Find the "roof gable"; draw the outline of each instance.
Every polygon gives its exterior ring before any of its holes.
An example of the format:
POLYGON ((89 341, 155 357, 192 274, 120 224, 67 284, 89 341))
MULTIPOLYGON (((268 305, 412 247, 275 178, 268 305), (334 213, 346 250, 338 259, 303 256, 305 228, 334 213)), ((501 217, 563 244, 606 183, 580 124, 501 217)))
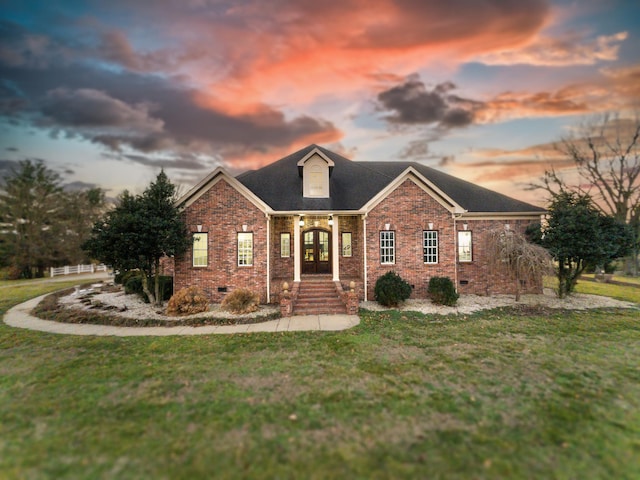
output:
POLYGON ((206 177, 197 184, 176 202, 177 208, 187 208, 200 198, 204 194, 217 183, 222 180, 226 181, 231 187, 235 189, 244 196, 259 209, 265 212, 269 210, 269 206, 265 203, 246 187, 235 178, 229 175, 222 167, 218 167, 206 177))

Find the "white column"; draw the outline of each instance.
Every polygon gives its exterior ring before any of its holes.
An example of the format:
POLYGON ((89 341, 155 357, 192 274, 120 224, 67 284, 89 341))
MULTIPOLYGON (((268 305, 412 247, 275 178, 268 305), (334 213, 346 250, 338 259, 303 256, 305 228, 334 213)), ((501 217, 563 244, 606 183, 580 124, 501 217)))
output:
POLYGON ((339 281, 339 241, 339 215, 333 215, 332 236, 332 261, 333 281, 339 281))
POLYGON ((293 251, 294 259, 294 282, 301 282, 301 257, 300 246, 301 242, 300 237, 300 228, 299 223, 300 219, 300 215, 294 215, 294 235, 293 244, 291 250, 293 251))
POLYGON ((363 269, 364 277, 363 281, 364 285, 364 301, 367 301, 368 278, 367 265, 367 226, 366 213, 362 216, 363 222, 363 269))
POLYGON ((267 252, 266 261, 266 287, 267 303, 270 303, 270 280, 271 270, 270 266, 271 248, 270 250, 271 245, 270 234, 271 236, 270 223, 271 218, 269 214, 265 214, 266 218, 266 248, 267 252))

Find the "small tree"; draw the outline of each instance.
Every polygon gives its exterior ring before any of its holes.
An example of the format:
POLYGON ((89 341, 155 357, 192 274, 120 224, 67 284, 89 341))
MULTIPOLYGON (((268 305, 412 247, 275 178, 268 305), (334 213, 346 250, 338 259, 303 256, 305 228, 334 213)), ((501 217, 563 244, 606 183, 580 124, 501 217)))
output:
POLYGON ((162 170, 153 183, 141 195, 133 196, 125 191, 115 209, 107 213, 105 218, 96 222, 89 239, 84 245, 85 250, 95 258, 111 265, 117 270, 127 270, 138 269, 143 273, 142 278, 143 290, 153 305, 160 306, 163 300, 160 294, 160 261, 163 256, 173 256, 183 253, 190 246, 186 227, 175 205, 175 188, 162 170), (152 293, 147 279, 154 277, 154 288, 152 293))
POLYGON ((540 240, 542 246, 548 249, 556 263, 556 272, 559 283, 558 294, 561 299, 572 293, 579 277, 588 266, 603 265, 620 256, 626 255, 631 247, 631 236, 628 228, 597 211, 588 195, 565 191, 555 196, 549 208, 549 215, 547 223, 543 228, 540 240))
POLYGON ((486 238, 486 252, 489 268, 491 272, 505 274, 514 282, 515 300, 519 302, 521 294, 521 287, 523 283, 530 284, 540 282, 544 275, 553 272, 552 259, 548 251, 541 246, 530 243, 524 235, 516 231, 498 228, 488 231, 486 238))

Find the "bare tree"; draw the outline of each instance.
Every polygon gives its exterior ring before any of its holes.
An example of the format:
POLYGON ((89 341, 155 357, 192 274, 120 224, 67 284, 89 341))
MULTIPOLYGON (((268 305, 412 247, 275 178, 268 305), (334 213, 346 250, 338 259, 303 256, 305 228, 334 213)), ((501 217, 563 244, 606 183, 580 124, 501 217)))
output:
POLYGON ((486 250, 489 272, 505 274, 514 282, 515 300, 519 301, 523 284, 535 284, 541 281, 543 276, 553 272, 552 258, 548 251, 542 247, 528 242, 525 236, 519 232, 504 228, 488 230, 486 237, 486 250))
POLYGON ((574 162, 579 177, 577 184, 570 185, 565 178, 553 169, 546 171, 541 184, 536 184, 532 187, 545 189, 554 196, 560 193, 575 192, 582 195, 589 195, 594 201, 596 208, 606 215, 610 215, 619 222, 630 225, 634 233, 634 275, 638 273, 637 269, 638 241, 640 237, 640 118, 622 118, 619 113, 614 115, 606 114, 586 121, 571 135, 562 139, 557 146, 558 150, 574 162))

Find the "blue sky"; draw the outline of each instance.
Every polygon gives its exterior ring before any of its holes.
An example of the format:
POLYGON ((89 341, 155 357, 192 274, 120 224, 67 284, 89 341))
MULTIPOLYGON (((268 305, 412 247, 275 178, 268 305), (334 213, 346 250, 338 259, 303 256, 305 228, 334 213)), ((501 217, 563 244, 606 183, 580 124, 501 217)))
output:
POLYGON ((261 167, 309 144, 318 143, 355 160, 419 161, 507 194, 540 204, 541 195, 522 190, 523 183, 534 181, 551 165, 561 171, 568 167, 551 147, 583 120, 611 112, 632 117, 640 108, 640 2, 627 1, 476 1, 385 0, 299 1, 116 0, 105 1, 3 1, 0 23, 0 174, 22 159, 40 159, 63 176, 65 182, 78 186, 101 186, 113 197, 125 189, 141 191, 163 167, 173 181, 186 189, 220 164, 234 172, 261 167))

